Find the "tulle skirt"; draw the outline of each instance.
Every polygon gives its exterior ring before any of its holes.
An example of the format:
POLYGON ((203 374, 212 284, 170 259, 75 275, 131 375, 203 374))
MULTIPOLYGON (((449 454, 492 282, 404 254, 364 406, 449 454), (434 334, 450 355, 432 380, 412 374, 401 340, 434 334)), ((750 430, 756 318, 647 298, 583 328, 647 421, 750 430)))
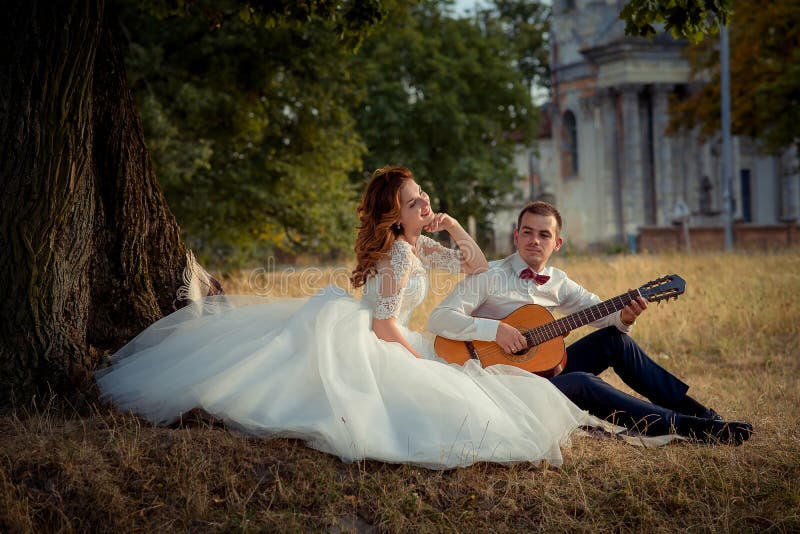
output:
POLYGON ((430 338, 402 328, 413 347, 431 359, 417 359, 400 344, 381 340, 371 330, 371 310, 336 286, 329 286, 312 298, 276 300, 253 296, 209 296, 154 323, 116 354, 111 365, 95 374, 103 398, 156 424, 170 424, 195 407, 225 421, 229 427, 250 435, 300 438, 310 446, 349 461, 367 458, 444 469, 484 461, 508 463, 546 461, 559 466, 562 460, 561 447, 576 429, 593 421, 547 380, 514 367, 499 365, 484 369, 472 361, 461 367, 435 358, 430 338))

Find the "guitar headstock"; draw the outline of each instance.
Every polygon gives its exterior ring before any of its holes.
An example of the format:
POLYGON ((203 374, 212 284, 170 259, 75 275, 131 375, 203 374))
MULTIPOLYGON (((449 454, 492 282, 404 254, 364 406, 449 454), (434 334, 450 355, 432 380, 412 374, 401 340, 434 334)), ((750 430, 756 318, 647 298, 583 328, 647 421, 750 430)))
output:
POLYGON ((658 302, 662 300, 667 300, 671 298, 676 298, 685 292, 685 282, 679 275, 671 274, 651 281, 638 288, 638 293, 649 302, 658 302))

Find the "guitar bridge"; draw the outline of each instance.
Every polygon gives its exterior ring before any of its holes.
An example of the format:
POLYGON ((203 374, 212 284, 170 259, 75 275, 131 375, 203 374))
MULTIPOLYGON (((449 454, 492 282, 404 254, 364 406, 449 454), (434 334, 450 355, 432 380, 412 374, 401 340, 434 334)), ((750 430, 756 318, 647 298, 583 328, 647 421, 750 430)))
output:
POLYGON ((464 343, 466 346, 471 359, 479 360, 479 357, 477 351, 474 346, 474 344, 470 341, 468 341, 464 343))

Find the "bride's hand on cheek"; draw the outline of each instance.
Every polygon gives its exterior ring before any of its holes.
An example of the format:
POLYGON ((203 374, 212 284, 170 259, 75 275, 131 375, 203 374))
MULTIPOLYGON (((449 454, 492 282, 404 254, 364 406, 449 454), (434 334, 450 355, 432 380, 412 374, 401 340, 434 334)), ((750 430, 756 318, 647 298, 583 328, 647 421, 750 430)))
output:
POLYGON ((424 229, 428 232, 436 232, 444 230, 448 230, 452 228, 459 223, 452 217, 444 213, 436 213, 431 223, 427 225, 424 229))

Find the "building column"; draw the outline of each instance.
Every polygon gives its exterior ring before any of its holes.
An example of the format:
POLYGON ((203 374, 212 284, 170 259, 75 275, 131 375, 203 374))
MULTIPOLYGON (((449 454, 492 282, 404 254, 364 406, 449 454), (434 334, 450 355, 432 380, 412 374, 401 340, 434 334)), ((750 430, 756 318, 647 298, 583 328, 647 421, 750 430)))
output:
POLYGON ((613 115, 613 105, 605 91, 599 90, 593 94, 580 99, 580 124, 582 128, 582 142, 579 148, 582 163, 580 178, 583 183, 582 187, 594 202, 583 211, 587 218, 584 223, 586 236, 590 242, 598 242, 616 233, 613 193, 610 187, 613 176, 610 168, 611 164, 604 127, 606 107, 610 107, 613 115))
POLYGON ((622 199, 623 191, 621 182, 620 159, 620 150, 618 142, 621 138, 619 131, 620 125, 618 121, 617 109, 619 95, 611 89, 605 89, 597 95, 600 113, 602 154, 603 165, 600 170, 600 179, 603 186, 602 201, 609 211, 610 215, 606 220, 606 226, 603 233, 618 240, 625 240, 625 231, 622 213, 622 199))
MULTIPOLYGON (((733 135, 732 138, 732 148, 731 189, 732 213, 733 221, 742 220, 744 215, 743 206, 741 175, 742 164, 741 147, 741 137, 733 135)), ((722 209, 724 210, 724 204, 722 209)))
POLYGON ((622 85, 620 101, 621 108, 622 152, 621 157, 622 213, 625 232, 629 239, 638 233, 638 229, 644 222, 644 216, 643 201, 644 197, 643 184, 644 177, 643 156, 643 135, 639 109, 639 93, 640 85, 622 85))
POLYGON ((669 107, 668 98, 672 88, 668 85, 656 85, 653 90, 652 98, 653 106, 653 140, 654 168, 657 200, 655 208, 656 224, 662 226, 671 224, 674 206, 678 199, 675 194, 676 187, 673 183, 674 178, 671 169, 671 151, 672 139, 666 135, 669 118, 669 107))
MULTIPOLYGON (((699 199, 703 179, 707 178, 710 185, 710 194, 709 211, 719 213, 722 202, 721 197, 721 193, 722 189, 720 179, 721 172, 719 162, 719 157, 714 156, 712 148, 712 142, 707 140, 700 145, 699 154, 699 164, 700 174, 694 188, 697 190, 699 199)), ((717 215, 717 224, 721 221, 717 215)), ((696 132, 695 139, 700 139, 696 132)))
POLYGON ((785 150, 781 155, 780 160, 779 170, 781 178, 781 195, 782 199, 781 214, 782 221, 792 221, 796 222, 800 221, 800 173, 798 169, 800 162, 800 154, 798 153, 797 144, 785 150))

